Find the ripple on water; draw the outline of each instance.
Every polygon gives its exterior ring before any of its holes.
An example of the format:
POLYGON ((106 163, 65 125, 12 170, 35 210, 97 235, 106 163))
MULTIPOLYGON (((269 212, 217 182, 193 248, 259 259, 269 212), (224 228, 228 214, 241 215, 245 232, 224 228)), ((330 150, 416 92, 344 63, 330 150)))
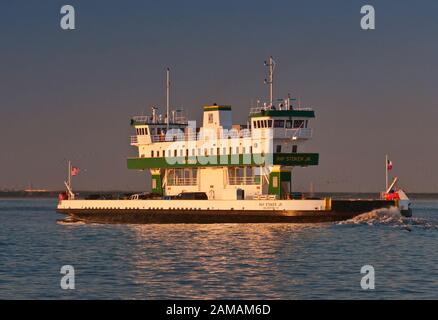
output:
POLYGON ((108 225, 90 224, 64 219, 53 210, 56 201, 26 201, 0 203, 9 209, 1 210, 0 239, 0 298, 100 298, 146 299, 167 298, 239 298, 248 299, 343 298, 366 299, 397 298, 438 298, 438 256, 435 245, 438 239, 437 225, 438 203, 414 202, 414 218, 404 218, 393 210, 371 212, 341 223, 327 224, 227 224, 205 225, 108 225), (65 263, 75 266, 77 288, 72 293, 59 289, 60 269, 65 263), (366 264, 374 265, 376 272, 376 291, 364 292, 360 287, 360 268, 366 264))

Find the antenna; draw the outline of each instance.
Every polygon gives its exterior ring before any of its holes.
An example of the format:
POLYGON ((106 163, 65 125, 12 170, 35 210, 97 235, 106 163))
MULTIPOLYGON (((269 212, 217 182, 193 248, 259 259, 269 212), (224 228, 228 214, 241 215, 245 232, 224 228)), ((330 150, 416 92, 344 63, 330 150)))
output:
POLYGON ((265 66, 269 67, 268 79, 265 79, 264 83, 269 85, 269 102, 271 107, 273 104, 273 74, 275 66, 275 60, 274 62, 272 55, 271 57, 270 55, 268 63, 267 61, 264 62, 265 66))
POLYGON ((167 68, 166 73, 167 78, 166 83, 166 122, 167 132, 169 129, 169 116, 170 96, 170 70, 171 69, 167 68))

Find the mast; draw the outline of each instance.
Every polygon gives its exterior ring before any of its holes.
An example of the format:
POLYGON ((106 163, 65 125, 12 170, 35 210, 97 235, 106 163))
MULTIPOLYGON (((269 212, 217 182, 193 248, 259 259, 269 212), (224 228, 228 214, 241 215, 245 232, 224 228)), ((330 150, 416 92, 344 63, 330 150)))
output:
POLYGON ((167 132, 169 129, 169 119, 170 115, 169 111, 170 101, 170 70, 171 69, 167 68, 166 73, 167 78, 166 83, 166 120, 167 132))
POLYGON ((71 187, 71 162, 69 159, 68 164, 68 185, 70 189, 71 187))
POLYGON ((68 176, 66 187, 67 185, 68 196, 68 200, 73 199, 74 196, 72 196, 71 179, 71 162, 72 161, 68 160, 68 176))
POLYGON ((388 190, 388 155, 386 155, 385 158, 385 190, 388 190))
POLYGON ((269 62, 265 61, 265 66, 267 66, 269 68, 268 79, 265 79, 265 84, 268 84, 269 86, 269 102, 271 107, 273 104, 273 74, 275 66, 275 63, 272 56, 270 56, 268 61, 269 62))

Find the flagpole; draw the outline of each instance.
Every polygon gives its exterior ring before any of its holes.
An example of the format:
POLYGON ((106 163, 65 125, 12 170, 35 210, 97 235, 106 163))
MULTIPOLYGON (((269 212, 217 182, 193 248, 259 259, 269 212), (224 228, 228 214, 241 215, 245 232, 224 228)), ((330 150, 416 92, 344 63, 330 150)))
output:
POLYGON ((71 162, 69 159, 68 164, 68 184, 71 191, 71 162))
POLYGON ((170 113, 169 115, 170 109, 169 111, 170 107, 170 70, 171 69, 167 68, 166 73, 167 77, 166 82, 166 126, 167 132, 169 129, 169 121, 170 113))
POLYGON ((385 174, 386 172, 385 179, 386 183, 385 186, 386 184, 385 192, 387 192, 388 188, 388 155, 386 155, 385 158, 385 174))

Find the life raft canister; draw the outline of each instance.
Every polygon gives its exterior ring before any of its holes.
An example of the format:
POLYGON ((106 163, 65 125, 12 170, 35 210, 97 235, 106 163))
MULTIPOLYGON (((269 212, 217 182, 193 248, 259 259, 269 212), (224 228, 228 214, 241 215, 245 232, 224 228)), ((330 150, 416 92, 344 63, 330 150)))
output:
POLYGON ((399 192, 394 192, 392 193, 385 193, 384 196, 385 200, 399 200, 400 198, 399 194, 397 193, 399 192))

